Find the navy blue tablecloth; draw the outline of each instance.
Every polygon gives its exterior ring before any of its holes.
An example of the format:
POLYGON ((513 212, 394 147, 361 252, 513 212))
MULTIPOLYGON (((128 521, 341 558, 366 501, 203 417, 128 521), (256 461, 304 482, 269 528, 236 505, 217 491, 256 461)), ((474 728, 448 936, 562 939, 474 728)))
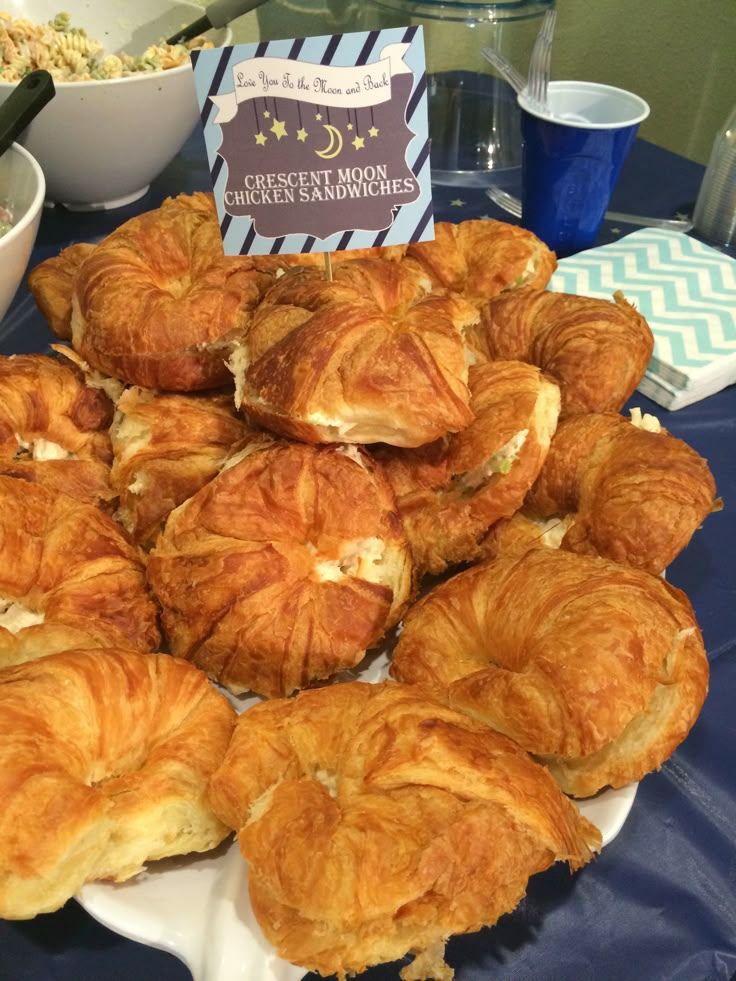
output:
MULTIPOLYGON (((659 416, 665 426, 708 458, 726 507, 710 517, 668 571, 668 579, 688 593, 699 619, 711 663, 711 686, 703 711, 687 740, 661 768, 642 781, 632 810, 620 834, 594 861, 573 876, 561 865, 533 878, 521 906, 493 928, 449 941, 448 956, 459 981, 724 981, 736 975, 736 583, 734 547, 736 543, 736 386, 673 413, 636 394, 629 403, 659 416)), ((121 981, 148 977, 163 981, 191 981, 190 971, 172 955, 124 939, 97 924, 72 900, 61 911, 24 922, 0 921, 0 981, 121 981)), ((196 132, 176 159, 137 204, 110 213, 70 214, 62 208, 49 209, 44 215, 31 266, 72 242, 97 239, 137 212, 157 206, 166 195, 210 186, 201 135, 196 132)), ((668 217, 691 210, 704 169, 699 165, 638 140, 625 166, 611 206, 618 210, 668 217)), ((0 353, 46 350, 52 338, 26 289, 22 288, 0 327, 0 353)), ((483 216, 508 219, 479 190, 436 188, 435 218, 454 221, 483 216)), ((388 965, 365 972, 364 981, 398 981, 399 965, 388 965)), ((633 228, 605 222, 597 244, 610 241, 633 228)))

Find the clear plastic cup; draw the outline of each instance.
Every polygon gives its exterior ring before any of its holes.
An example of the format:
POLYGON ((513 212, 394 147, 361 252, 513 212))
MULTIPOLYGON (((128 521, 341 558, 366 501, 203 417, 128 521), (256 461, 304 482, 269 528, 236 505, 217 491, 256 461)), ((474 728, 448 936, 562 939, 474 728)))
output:
POLYGON ((698 195, 693 215, 694 230, 703 238, 715 244, 724 245, 733 245, 736 241, 736 106, 723 127, 717 134, 698 195))

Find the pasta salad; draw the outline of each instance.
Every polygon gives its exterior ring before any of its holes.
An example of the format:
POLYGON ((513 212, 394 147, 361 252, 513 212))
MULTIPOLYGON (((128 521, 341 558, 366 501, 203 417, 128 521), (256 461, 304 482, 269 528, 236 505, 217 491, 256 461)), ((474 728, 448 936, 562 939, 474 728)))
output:
POLYGON ((156 72, 179 66, 188 61, 190 49, 215 46, 202 35, 183 44, 169 45, 163 41, 149 47, 141 56, 131 56, 124 53, 107 54, 101 43, 89 37, 84 29, 72 26, 69 13, 60 13, 46 24, 37 25, 24 18, 13 18, 9 13, 0 11, 0 81, 16 82, 32 70, 41 69, 49 71, 55 81, 66 82, 120 78, 143 72, 156 72))

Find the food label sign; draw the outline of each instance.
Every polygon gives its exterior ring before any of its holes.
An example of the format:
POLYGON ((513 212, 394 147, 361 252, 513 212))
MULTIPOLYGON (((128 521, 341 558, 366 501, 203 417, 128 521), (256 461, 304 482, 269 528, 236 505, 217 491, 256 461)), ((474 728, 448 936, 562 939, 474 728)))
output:
POLYGON ((424 51, 421 26, 235 46, 192 52, 194 74, 216 201, 226 254, 267 254, 341 250, 419 241, 433 237, 424 51))

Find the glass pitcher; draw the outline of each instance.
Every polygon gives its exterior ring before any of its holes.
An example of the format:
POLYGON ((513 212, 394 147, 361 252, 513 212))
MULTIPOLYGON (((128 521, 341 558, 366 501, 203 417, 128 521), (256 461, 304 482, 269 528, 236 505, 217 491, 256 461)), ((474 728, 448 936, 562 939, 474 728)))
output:
POLYGON ((520 116, 514 91, 480 53, 483 47, 495 47, 526 76, 533 46, 545 12, 554 6, 554 0, 503 0, 487 4, 431 0, 412 2, 405 0, 363 0, 357 29, 365 30, 416 25, 423 25, 427 67, 429 127, 431 142, 430 160, 433 183, 463 186, 486 186, 494 184, 518 194, 520 184, 521 154, 520 116))

